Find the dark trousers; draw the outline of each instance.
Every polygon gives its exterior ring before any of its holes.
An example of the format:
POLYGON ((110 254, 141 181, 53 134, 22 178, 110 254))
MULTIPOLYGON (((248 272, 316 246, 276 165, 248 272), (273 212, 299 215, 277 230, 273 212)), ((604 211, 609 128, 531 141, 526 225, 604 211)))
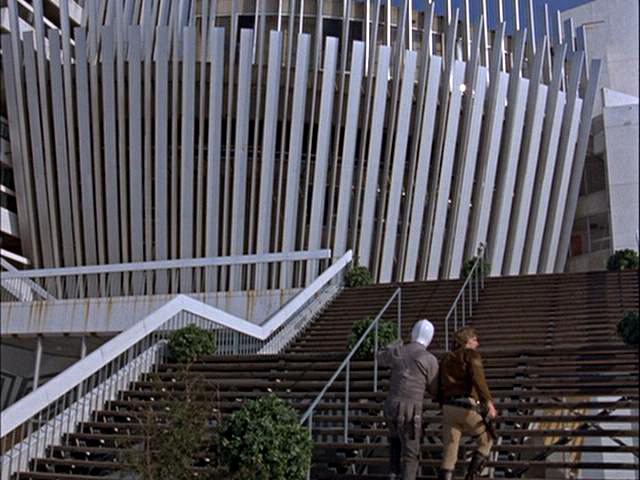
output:
POLYGON ((391 472, 398 475, 402 473, 402 480, 415 480, 419 468, 420 450, 422 427, 420 417, 416 417, 408 422, 401 418, 390 419, 389 425, 390 429, 390 462, 391 472))

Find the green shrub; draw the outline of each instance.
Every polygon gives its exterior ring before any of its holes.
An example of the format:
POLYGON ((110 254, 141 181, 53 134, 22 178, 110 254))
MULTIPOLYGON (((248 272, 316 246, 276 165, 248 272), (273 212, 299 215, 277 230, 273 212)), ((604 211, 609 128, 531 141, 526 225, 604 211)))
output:
POLYGON ((313 445, 308 430, 300 425, 296 412, 282 400, 272 395, 255 400, 246 402, 242 408, 224 421, 220 431, 220 445, 221 461, 232 474, 244 468, 250 468, 254 473, 251 478, 258 480, 300 480, 304 479, 310 465, 313 445))
POLYGON ((617 332, 626 344, 633 345, 638 345, 640 337, 640 325, 638 312, 628 311, 619 322, 617 326, 617 332))
POLYGON ((607 265, 607 269, 611 271, 617 271, 633 269, 638 269, 639 261, 638 253, 631 249, 624 249, 622 250, 617 250, 614 254, 609 257, 607 265))
POLYGON ((195 325, 191 324, 172 333, 169 338, 168 345, 169 353, 171 358, 180 363, 186 363, 194 361, 200 356, 215 353, 216 347, 216 337, 214 332, 205 330, 195 325))
MULTIPOLYGON (((465 261, 462 267, 460 275, 462 279, 466 279, 474 265, 478 257, 476 255, 465 261)), ((478 269, 482 269, 482 273, 485 278, 490 274, 491 270, 491 264, 485 259, 482 265, 478 265, 478 269)))
POLYGON ((346 287, 355 287, 369 285, 373 283, 373 278, 371 274, 367 268, 358 264, 357 259, 353 266, 345 275, 345 279, 344 279, 346 287))
MULTIPOLYGON (((397 339, 397 327, 392 321, 380 320, 378 326, 378 348, 382 349, 397 339)), ((348 351, 352 349, 373 321, 370 317, 366 317, 355 322, 348 340, 348 351)), ((355 354, 355 358, 361 359, 366 358, 370 358, 374 354, 375 342, 375 333, 373 329, 360 346, 355 354)))

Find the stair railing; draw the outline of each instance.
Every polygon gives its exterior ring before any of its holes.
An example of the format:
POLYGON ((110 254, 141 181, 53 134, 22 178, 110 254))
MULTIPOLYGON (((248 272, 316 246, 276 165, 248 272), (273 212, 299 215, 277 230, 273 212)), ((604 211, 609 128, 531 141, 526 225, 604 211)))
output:
POLYGON ((30 458, 43 456, 46 446, 59 444, 62 433, 71 431, 74 426, 89 419, 92 411, 108 401, 115 399, 119 391, 142 374, 157 370, 159 364, 167 359, 167 339, 173 331, 191 324, 216 332, 217 353, 254 354, 267 347, 270 352, 276 347, 272 341, 275 337, 280 347, 284 347, 287 340, 280 335, 282 331, 288 329, 291 322, 299 323, 299 316, 304 314, 326 290, 342 283, 343 275, 352 258, 352 252, 348 251, 329 268, 261 325, 257 325, 184 295, 179 295, 58 375, 44 385, 3 411, 0 417, 0 444, 1 462, 0 479, 7 480, 15 473, 26 468, 30 458))
MULTIPOLYGON (((366 338, 373 332, 374 336, 374 376, 373 391, 378 392, 378 361, 377 357, 378 349, 378 328, 380 320, 384 314, 397 298, 397 336, 401 339, 401 288, 397 288, 382 308, 340 365, 302 416, 300 421, 300 425, 304 425, 307 421, 310 434, 312 434, 313 424, 313 415, 314 411, 328 390, 333 384, 340 374, 345 370, 345 394, 344 415, 343 434, 345 443, 348 443, 349 433, 349 412, 350 390, 350 363, 353 357, 366 338)), ((309 478, 310 473, 308 472, 307 478, 309 478)))
POLYGON ((466 326, 468 319, 472 316, 473 310, 473 304, 479 300, 480 289, 484 289, 485 259, 485 246, 481 243, 477 251, 476 259, 452 305, 449 310, 445 319, 445 350, 449 351, 450 347, 449 338, 449 327, 452 315, 453 317, 453 331, 455 332, 458 328, 459 318, 458 308, 460 311, 460 322, 461 326, 466 326))

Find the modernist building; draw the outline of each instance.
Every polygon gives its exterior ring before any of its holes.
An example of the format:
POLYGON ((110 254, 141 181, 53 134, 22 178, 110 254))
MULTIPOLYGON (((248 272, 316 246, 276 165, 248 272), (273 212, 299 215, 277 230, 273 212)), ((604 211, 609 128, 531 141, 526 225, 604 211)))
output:
MULTIPOLYGON (((349 248, 380 282, 458 277, 463 262, 486 243, 493 275, 564 271, 588 143, 600 61, 587 59, 582 48, 583 29, 561 24, 559 16, 535 25, 532 2, 522 2, 529 24, 512 19, 514 35, 507 36, 500 1, 494 30, 487 28, 486 15, 470 16, 469 1, 461 12, 447 7, 445 17, 436 16, 431 3, 423 12, 376 2, 332 1, 142 1, 60 2, 59 16, 42 12, 56 2, 34 1, 32 15, 25 14, 23 2, 10 0, 2 10, 3 166, 6 174, 2 229, 7 248, 27 259, 30 269, 329 248, 337 258, 349 248)), ((237 278, 223 271, 215 280, 219 289, 232 285, 244 288, 288 287, 304 284, 317 275, 318 267, 237 278)))
POLYGON ((639 3, 632 0, 612 1, 594 0, 586 4, 563 12, 561 17, 572 20, 575 25, 584 27, 587 56, 602 59, 602 65, 598 93, 595 99, 590 147, 588 151, 573 229, 568 269, 572 271, 603 269, 609 256, 614 250, 630 248, 638 250, 639 189, 638 176, 638 159, 640 155, 639 106, 639 3))

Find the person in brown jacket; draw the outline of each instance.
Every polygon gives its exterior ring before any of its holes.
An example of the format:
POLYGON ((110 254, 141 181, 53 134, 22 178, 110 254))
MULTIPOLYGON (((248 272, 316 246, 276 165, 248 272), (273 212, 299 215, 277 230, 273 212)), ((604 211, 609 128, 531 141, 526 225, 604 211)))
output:
POLYGON ((385 350, 378 354, 378 359, 381 365, 391 367, 390 387, 384 406, 384 412, 390 432, 389 442, 390 446, 391 479, 398 478, 402 472, 402 480, 414 480, 418 472, 422 431, 422 414, 425 389, 432 398, 436 398, 438 385, 438 361, 427 349, 433 337, 434 327, 428 320, 420 320, 414 325, 410 343, 403 345, 401 340, 394 342, 385 350))
POLYGON ((481 356, 476 350, 479 344, 475 330, 471 327, 463 327, 454 333, 455 349, 445 355, 440 363, 439 378, 440 400, 443 405, 443 456, 439 478, 443 480, 452 480, 457 458, 460 439, 462 434, 467 434, 474 438, 477 445, 464 480, 474 480, 481 472, 487 461, 492 444, 492 440, 479 411, 483 403, 488 412, 487 416, 492 419, 496 417, 496 410, 485 378, 481 356))

